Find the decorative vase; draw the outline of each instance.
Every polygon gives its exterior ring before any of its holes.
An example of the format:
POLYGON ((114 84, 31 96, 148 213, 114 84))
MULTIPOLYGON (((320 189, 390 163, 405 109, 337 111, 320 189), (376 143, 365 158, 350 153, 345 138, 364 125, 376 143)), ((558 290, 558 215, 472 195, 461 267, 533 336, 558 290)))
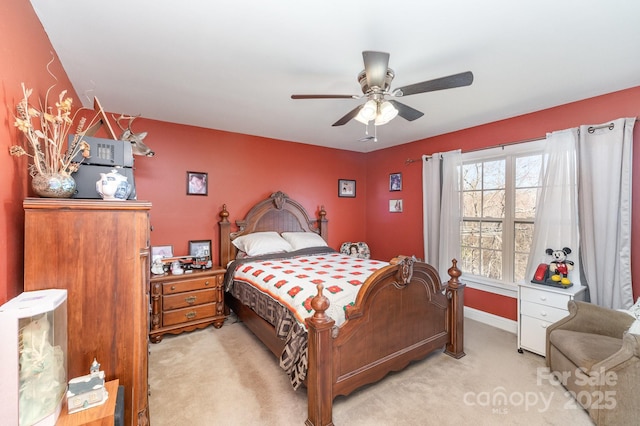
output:
POLYGON ((130 183, 128 183, 127 177, 118 173, 117 169, 113 169, 110 173, 100 173, 100 178, 96 183, 96 191, 102 196, 103 200, 126 200, 129 196, 131 194, 132 188, 130 183))
POLYGON ((32 187, 35 193, 40 197, 55 198, 70 198, 75 193, 76 185, 74 178, 69 175, 58 173, 51 173, 49 174, 36 174, 32 179, 32 187))

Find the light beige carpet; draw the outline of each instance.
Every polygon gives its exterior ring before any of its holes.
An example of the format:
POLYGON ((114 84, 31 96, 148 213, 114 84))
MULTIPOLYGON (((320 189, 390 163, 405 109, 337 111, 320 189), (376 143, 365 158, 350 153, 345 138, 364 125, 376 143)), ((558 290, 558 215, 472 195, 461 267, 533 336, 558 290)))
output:
MULTIPOLYGON (((592 425, 586 412, 574 403, 563 387, 546 379, 544 358, 530 353, 519 354, 516 350, 516 335, 467 319, 465 323, 465 357, 456 360, 442 353, 436 353, 398 373, 394 373, 345 397, 339 397, 334 401, 333 418, 336 425, 506 425, 592 425)), ((266 425, 302 425, 307 418, 306 389, 294 391, 276 359, 244 325, 231 319, 220 329, 209 328, 175 336, 167 335, 161 343, 151 345, 149 370, 151 422, 153 426, 266 425)))

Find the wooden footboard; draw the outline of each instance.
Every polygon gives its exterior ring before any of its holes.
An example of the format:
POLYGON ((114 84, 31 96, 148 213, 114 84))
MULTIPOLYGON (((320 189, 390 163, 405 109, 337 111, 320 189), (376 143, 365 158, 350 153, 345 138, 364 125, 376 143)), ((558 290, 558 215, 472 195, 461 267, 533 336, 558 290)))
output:
POLYGON ((348 311, 348 320, 339 328, 334 327, 334 321, 324 314, 329 304, 319 284, 318 294, 311 304, 316 313, 306 320, 309 335, 308 346, 308 371, 307 375, 308 413, 307 425, 321 426, 332 425, 332 400, 339 395, 345 395, 362 386, 379 380, 390 372, 401 370, 411 362, 423 358, 432 351, 445 349, 446 353, 456 358, 464 357, 463 344, 463 285, 458 280, 460 273, 454 260, 449 272, 451 279, 446 285, 442 286, 436 270, 429 265, 404 257, 395 264, 384 268, 375 273, 364 283, 353 308, 348 311))

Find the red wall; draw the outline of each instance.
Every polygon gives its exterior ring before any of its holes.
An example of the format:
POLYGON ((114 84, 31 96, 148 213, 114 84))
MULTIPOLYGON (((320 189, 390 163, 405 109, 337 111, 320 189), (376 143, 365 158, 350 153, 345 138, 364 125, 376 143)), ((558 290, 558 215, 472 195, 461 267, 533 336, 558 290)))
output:
MULTIPOLYGON (((152 201, 152 245, 173 245, 175 254, 186 254, 189 240, 211 239, 216 250, 218 214, 223 203, 227 204, 231 220, 241 219, 251 205, 275 191, 281 190, 298 200, 311 212, 316 212, 321 204, 325 206, 329 223, 329 245, 337 248, 343 240, 368 241, 375 258, 390 258, 398 254, 413 254, 423 258, 421 174, 420 161, 405 165, 406 158, 420 159, 421 155, 458 148, 465 150, 543 136, 547 132, 589 123, 598 123, 624 116, 634 116, 640 109, 640 87, 620 92, 367 154, 330 149, 143 119, 138 119, 133 126, 133 131, 150 133, 144 141, 157 153, 153 158, 135 157, 137 198, 152 201), (209 196, 186 196, 186 171, 209 173, 209 196), (337 179, 357 180, 357 198, 337 198, 337 179), (402 192, 388 192, 389 173, 403 172, 403 188, 402 192), (392 198, 404 199, 404 213, 388 213, 388 200, 392 198)), ((0 194, 3 206, 0 216, 0 304, 22 291, 23 245, 24 216, 21 201, 30 194, 26 161, 7 155, 8 147, 15 143, 16 132, 13 126, 13 109, 20 96, 20 82, 24 82, 42 94, 53 81, 45 70, 53 49, 28 1, 0 1, 0 74, 3 78, 0 99, 0 153, 0 178, 5 184, 0 194)), ((466 294, 466 305, 515 320, 515 300, 471 289, 466 294)), ((68 89, 71 95, 78 99, 57 59, 51 68, 59 80, 58 87, 68 89)), ((640 215, 640 172, 634 169, 634 219, 640 215)), ((633 265, 640 265, 640 242, 636 218, 633 230, 633 265)), ((640 295, 640 268, 634 269, 634 296, 640 295)), ((640 165, 640 150, 636 149, 634 162, 640 165)), ((634 135, 640 139, 640 125, 634 135)))
MULTIPOLYGON (((423 257, 422 218, 421 161, 405 165, 406 158, 420 159, 422 155, 447 151, 460 148, 464 151, 545 136, 549 132, 578 126, 582 124, 596 124, 622 117, 635 117, 640 110, 640 87, 613 93, 541 111, 399 146, 370 153, 367 157, 367 211, 376 213, 367 216, 367 240, 372 250, 383 259, 402 253, 423 257), (400 193, 388 191, 389 173, 403 171, 403 189, 400 193), (388 202, 389 198, 404 198, 404 213, 388 213, 388 202)), ((640 297, 640 224, 640 150, 637 143, 634 155, 633 186, 632 257, 634 298, 640 297)), ((515 320, 517 311, 515 299, 475 290, 465 292, 465 305, 515 320)), ((634 131, 634 140, 640 140, 640 126, 637 122, 634 131)))
POLYGON ((152 245, 173 245, 175 255, 188 255, 188 240, 212 240, 215 259, 218 254, 217 247, 219 214, 223 204, 227 205, 231 221, 242 219, 252 205, 279 189, 298 201, 313 215, 324 205, 329 223, 329 244, 336 249, 345 240, 363 240, 365 236, 365 179, 366 175, 365 154, 311 146, 200 128, 190 127, 149 120, 139 119, 133 124, 133 131, 149 131, 145 141, 157 154, 153 157, 135 157, 135 175, 138 198, 152 201, 151 221, 153 228, 151 235, 152 245), (208 196, 186 196, 186 171, 208 172, 208 196), (357 180, 357 198, 341 198, 337 196, 338 180, 344 178, 357 180))
POLYGON ((65 72, 62 68, 44 31, 28 0, 0 1, 0 75, 2 79, 0 90, 0 181, 2 185, 0 192, 0 200, 2 207, 0 211, 0 304, 20 293, 22 288, 24 214, 22 208, 22 200, 28 195, 27 164, 26 157, 18 158, 8 155, 8 147, 16 143, 17 134, 13 124, 14 120, 15 106, 22 97, 21 81, 34 90, 32 97, 39 95, 44 96, 46 89, 56 81, 46 72, 47 63, 55 56, 55 61, 50 68, 52 72, 59 80, 54 93, 56 97, 62 89, 69 89, 69 95, 75 96, 65 72))

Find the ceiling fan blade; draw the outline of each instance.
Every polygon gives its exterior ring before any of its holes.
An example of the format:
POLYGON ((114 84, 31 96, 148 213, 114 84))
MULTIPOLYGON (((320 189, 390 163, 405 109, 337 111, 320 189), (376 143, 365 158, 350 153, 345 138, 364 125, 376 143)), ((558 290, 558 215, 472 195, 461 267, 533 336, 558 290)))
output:
POLYGON ((364 104, 360 105, 352 110, 332 125, 333 126, 340 126, 345 124, 355 117, 362 108, 364 104))
POLYGON ((357 99, 360 97, 356 95, 333 95, 329 94, 325 95, 319 94, 321 95, 309 94, 302 94, 300 95, 291 95, 291 99, 357 99))
POLYGON ((393 100, 389 100, 388 102, 392 103, 398 111, 398 115, 408 121, 413 121, 423 116, 424 113, 397 101, 393 100))
POLYGON ((376 87, 383 88, 388 69, 389 53, 372 51, 363 51, 363 58, 368 86, 371 88, 376 87))
POLYGON ((405 96, 427 92, 471 85, 473 81, 473 75, 471 71, 465 72, 440 78, 405 86, 394 90, 393 92, 394 96, 405 96))

